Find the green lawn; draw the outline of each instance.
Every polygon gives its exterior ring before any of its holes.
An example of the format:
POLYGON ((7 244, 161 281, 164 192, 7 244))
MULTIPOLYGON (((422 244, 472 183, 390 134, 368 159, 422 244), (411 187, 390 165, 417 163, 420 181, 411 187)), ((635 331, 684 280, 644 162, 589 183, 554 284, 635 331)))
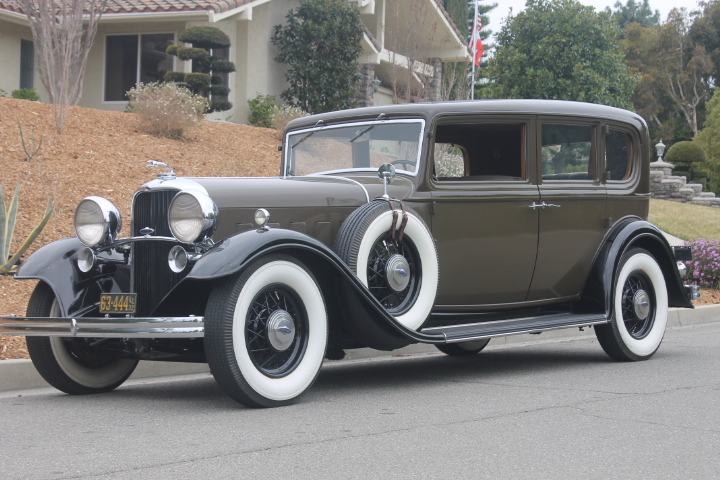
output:
POLYGON ((698 238, 706 238, 720 241, 720 208, 709 207, 679 203, 664 200, 650 199, 649 221, 668 233, 684 240, 694 240, 698 238))

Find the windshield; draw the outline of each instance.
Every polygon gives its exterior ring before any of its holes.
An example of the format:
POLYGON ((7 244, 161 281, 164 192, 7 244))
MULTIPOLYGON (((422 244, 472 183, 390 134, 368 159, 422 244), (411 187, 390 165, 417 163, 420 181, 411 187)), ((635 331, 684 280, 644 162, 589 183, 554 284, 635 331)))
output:
POLYGON ((288 133, 285 158, 285 174, 290 176, 351 170, 375 170, 384 163, 392 163, 397 170, 413 174, 417 172, 424 120, 386 120, 385 121, 367 122, 315 128, 288 133))

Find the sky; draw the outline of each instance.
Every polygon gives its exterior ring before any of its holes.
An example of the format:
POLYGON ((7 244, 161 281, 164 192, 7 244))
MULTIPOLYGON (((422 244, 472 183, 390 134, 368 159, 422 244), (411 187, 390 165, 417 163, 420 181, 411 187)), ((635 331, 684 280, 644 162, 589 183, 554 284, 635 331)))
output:
MULTIPOLYGON (((498 3, 498 7, 493 10, 489 13, 490 23, 488 26, 493 32, 498 32, 504 23, 504 19, 508 16, 511 6, 514 15, 525 9, 526 0, 480 0, 480 4, 484 3, 487 4, 498 3)), ((699 9, 696 0, 650 0, 649 3, 653 10, 659 10, 661 15, 661 22, 665 21, 669 12, 672 8, 684 6, 690 10, 694 10, 699 9)), ((616 0, 578 0, 582 4, 592 6, 597 10, 603 10, 609 6, 612 10, 616 0)), ((623 4, 627 4, 627 0, 620 0, 623 4)), ((637 3, 642 3, 642 0, 636 0, 637 3)))

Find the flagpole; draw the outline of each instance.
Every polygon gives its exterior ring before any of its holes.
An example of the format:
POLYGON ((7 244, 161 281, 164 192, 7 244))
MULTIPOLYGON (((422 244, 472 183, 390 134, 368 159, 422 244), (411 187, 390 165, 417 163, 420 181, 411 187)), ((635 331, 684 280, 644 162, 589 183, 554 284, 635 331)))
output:
POLYGON ((470 83, 471 91, 471 100, 474 100, 474 91, 475 69, 475 58, 477 43, 475 40, 477 26, 478 8, 478 0, 475 0, 474 4, 475 8, 473 26, 473 31, 471 36, 472 48, 472 71, 470 83))

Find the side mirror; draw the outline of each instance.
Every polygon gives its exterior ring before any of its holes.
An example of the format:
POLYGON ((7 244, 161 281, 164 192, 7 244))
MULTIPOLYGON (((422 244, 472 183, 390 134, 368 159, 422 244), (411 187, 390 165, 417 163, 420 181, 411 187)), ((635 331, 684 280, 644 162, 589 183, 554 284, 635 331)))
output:
POLYGON ((384 191, 383 198, 389 199, 387 192, 387 185, 392 184, 395 178, 396 171, 394 166, 390 163, 386 163, 381 165, 378 169, 378 174, 379 178, 383 181, 384 191))

